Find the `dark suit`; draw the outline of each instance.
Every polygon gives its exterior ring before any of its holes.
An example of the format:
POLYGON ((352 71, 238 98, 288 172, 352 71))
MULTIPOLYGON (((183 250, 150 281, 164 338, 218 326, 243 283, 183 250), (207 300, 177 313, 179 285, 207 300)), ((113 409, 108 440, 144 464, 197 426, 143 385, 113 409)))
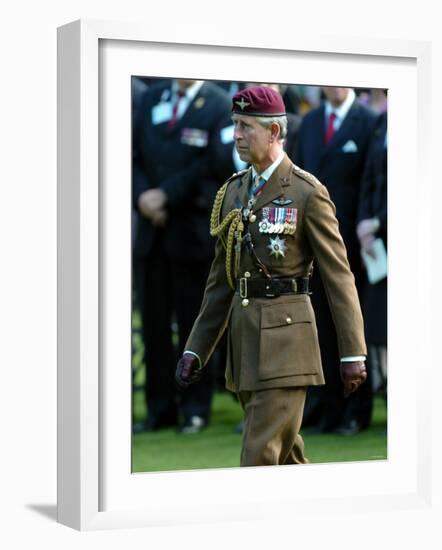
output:
MULTIPOLYGON (((298 139, 299 146, 295 161, 302 168, 313 174, 326 186, 335 205, 340 228, 347 250, 348 259, 359 290, 363 279, 359 244, 356 233, 356 226, 361 180, 369 142, 376 119, 375 114, 355 100, 340 127, 327 146, 324 141, 326 124, 325 117, 325 104, 305 115, 300 128, 298 139)), ((336 336, 324 289, 317 270, 314 270, 312 286, 313 290, 312 301, 318 321, 318 328, 326 385, 323 389, 310 391, 307 400, 304 420, 306 425, 314 423, 321 418, 323 431, 329 431, 346 422, 356 415, 360 423, 366 427, 370 419, 372 403, 369 383, 365 384, 349 398, 348 402, 344 401, 338 366, 340 358, 336 344, 336 336)))
POLYGON ((287 121, 288 119, 287 134, 284 144, 284 149, 288 156, 293 162, 294 157, 295 158, 298 147, 298 143, 299 129, 303 118, 299 115, 287 112, 287 121))
MULTIPOLYGON (((133 131, 134 135, 140 131, 141 117, 141 101, 143 96, 148 88, 148 84, 140 78, 136 77, 132 77, 132 123, 133 131)), ((132 243, 134 244, 136 232, 136 228, 138 221, 138 214, 137 210, 133 207, 132 216, 132 243)))
MULTIPOLYGON (((374 237, 382 239, 387 249, 387 145, 386 141, 387 123, 387 114, 383 113, 379 118, 368 152, 366 165, 362 182, 358 216, 358 222, 375 217, 379 218, 380 226, 374 237)), ((386 278, 374 284, 366 283, 363 299, 366 334, 368 344, 376 346, 387 346, 387 280, 386 278)))
POLYGON ((282 91, 282 95, 284 103, 285 104, 287 113, 295 114, 299 114, 300 110, 301 98, 297 86, 293 85, 287 85, 286 87, 282 86, 283 90, 282 91))
POLYGON ((207 419, 209 415, 213 383, 208 375, 199 383, 178 397, 174 377, 177 354, 181 354, 193 322, 197 314, 210 264, 213 246, 208 232, 211 205, 224 176, 218 174, 216 156, 212 148, 212 143, 230 114, 230 99, 219 87, 207 82, 203 84, 183 115, 171 129, 167 118, 161 116, 161 110, 171 98, 171 81, 162 80, 151 85, 143 98, 141 110, 143 115, 139 132, 134 135, 133 201, 136 209, 141 192, 153 188, 161 188, 167 195, 167 222, 164 228, 155 227, 146 217, 140 216, 134 248, 134 281, 142 315, 146 368, 146 399, 150 418, 161 424, 175 424, 177 416, 177 401, 181 402, 181 411, 186 418, 197 415, 207 419), (173 346, 171 328, 174 320, 178 325, 178 342, 173 346))

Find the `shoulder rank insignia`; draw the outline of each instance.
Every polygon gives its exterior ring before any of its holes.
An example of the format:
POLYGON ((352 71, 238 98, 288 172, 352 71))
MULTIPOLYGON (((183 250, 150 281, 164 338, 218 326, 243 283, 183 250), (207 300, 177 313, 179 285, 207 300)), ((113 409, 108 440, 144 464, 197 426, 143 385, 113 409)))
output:
POLYGON ((249 170, 249 168, 241 170, 238 172, 234 173, 227 179, 225 183, 229 183, 233 180, 246 174, 249 170))
POLYGON ((313 186, 322 185, 320 181, 312 174, 306 171, 302 170, 299 166, 295 165, 293 165, 294 171, 297 175, 309 183, 313 186))

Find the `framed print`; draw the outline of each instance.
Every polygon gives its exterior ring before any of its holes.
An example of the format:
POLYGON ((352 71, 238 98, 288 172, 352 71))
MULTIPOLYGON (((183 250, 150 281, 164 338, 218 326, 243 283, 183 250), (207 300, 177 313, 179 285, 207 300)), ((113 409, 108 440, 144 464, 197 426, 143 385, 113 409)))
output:
MULTIPOLYGON (((287 517, 324 511, 332 504, 344 512, 356 505, 367 511, 427 507, 431 497, 430 440, 426 421, 431 407, 423 392, 426 375, 416 378, 412 366, 418 363, 424 372, 431 349, 424 340, 404 349, 403 341, 413 342, 416 329, 431 320, 420 313, 431 308, 424 284, 429 282, 428 255, 418 244, 429 239, 425 208, 430 202, 431 186, 424 186, 427 149, 422 146, 428 136, 428 101, 425 83, 429 75, 429 44, 416 42, 376 41, 340 37, 323 39, 279 38, 269 47, 247 42, 206 44, 190 43, 183 37, 170 37, 136 25, 81 20, 59 28, 58 133, 58 275, 58 520, 80 530, 287 517), (389 191, 389 277, 394 283, 389 287, 388 460, 265 468, 224 468, 133 473, 131 448, 132 428, 132 310, 131 123, 132 77, 137 76, 250 82, 301 83, 306 85, 388 89, 389 191), (417 251, 416 276, 422 283, 409 293, 409 251, 417 251), (402 301, 407 296, 406 319, 398 306, 402 301), (407 134, 403 133, 403 114, 407 112, 407 134), (413 201, 417 185, 423 201, 413 201), (407 251, 398 244, 406 233, 407 251), (287 494, 287 486, 297 487, 287 494), (415 178, 418 165, 421 177, 415 178)), ((184 138, 198 144, 205 135, 187 132, 184 138)))

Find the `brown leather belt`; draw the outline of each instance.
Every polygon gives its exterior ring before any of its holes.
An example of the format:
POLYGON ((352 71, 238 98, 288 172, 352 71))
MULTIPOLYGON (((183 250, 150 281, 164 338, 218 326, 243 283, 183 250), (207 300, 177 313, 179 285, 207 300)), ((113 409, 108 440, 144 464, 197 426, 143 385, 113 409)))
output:
POLYGON ((265 297, 270 298, 277 297, 281 295, 296 294, 309 294, 309 277, 303 277, 287 279, 278 278, 268 279, 248 278, 244 277, 236 280, 236 292, 242 298, 261 298, 265 297))

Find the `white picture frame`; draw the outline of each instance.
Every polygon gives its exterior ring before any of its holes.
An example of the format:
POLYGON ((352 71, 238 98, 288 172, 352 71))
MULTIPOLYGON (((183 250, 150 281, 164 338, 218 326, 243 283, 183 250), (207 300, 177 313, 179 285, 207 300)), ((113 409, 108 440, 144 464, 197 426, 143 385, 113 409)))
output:
MULTIPOLYGON (((199 522, 243 520, 323 513, 332 506, 344 514, 356 505, 367 513, 373 510, 422 509, 431 506, 432 485, 430 432, 427 421, 431 416, 431 404, 424 385, 430 376, 431 327, 406 356, 399 340, 412 338, 415 327, 431 322, 431 270, 429 208, 431 204, 431 186, 419 186, 422 199, 414 208, 417 230, 409 236, 409 245, 417 255, 415 275, 420 284, 408 299, 409 323, 396 335, 389 320, 389 460, 384 462, 320 465, 297 468, 238 469, 134 475, 127 469, 130 447, 120 443, 130 435, 127 385, 131 372, 116 369, 114 360, 129 361, 130 300, 128 304, 130 261, 127 244, 130 239, 130 208, 123 217, 120 234, 113 231, 116 207, 130 204, 130 186, 117 188, 115 176, 126 182, 130 171, 127 117, 108 109, 118 101, 130 97, 130 86, 120 85, 119 75, 136 74, 140 57, 150 63, 151 76, 172 76, 173 63, 190 78, 228 77, 222 79, 258 81, 256 67, 266 66, 261 81, 279 81, 284 63, 296 56, 304 76, 297 81, 313 84, 361 85, 368 77, 371 62, 385 76, 393 69, 411 87, 400 94, 408 98, 411 129, 408 143, 401 142, 401 152, 407 156, 407 167, 394 160, 399 158, 401 99, 395 92, 389 95, 389 155, 394 171, 388 197, 395 197, 395 182, 400 180, 406 192, 412 190, 412 176, 419 165, 421 181, 428 181, 428 149, 430 110, 428 83, 431 69, 430 43, 413 41, 377 40, 338 36, 312 38, 298 34, 293 37, 276 36, 266 47, 249 41, 190 42, 184 33, 168 36, 164 30, 126 23, 81 20, 58 29, 58 445, 58 522, 80 530, 185 524, 199 522), (364 64, 364 71, 349 73, 347 81, 335 82, 324 61, 332 62, 339 75, 339 65, 364 64), (408 425, 408 455, 402 455, 404 442, 399 423, 408 425), (323 71, 307 82, 309 66, 322 63, 323 71), (120 158, 112 171, 102 160, 104 148, 108 158, 120 158), (411 378, 411 366, 419 358, 420 378, 411 378), (120 391, 121 414, 109 407, 120 391), (110 277, 116 256, 125 268, 110 277), (103 134, 103 121, 120 131, 103 134), (290 482, 296 483, 296 495, 283 490, 290 482), (147 489, 154 499, 139 504, 147 489), (183 506, 182 492, 192 493, 183 506), (199 64, 185 62, 198 54, 199 64), (127 289, 121 294, 113 292, 120 285, 127 289), (356 488, 350 481, 355 475, 359 481, 356 488), (407 395, 408 408, 399 407, 407 395), (116 435, 108 435, 110 422, 116 435), (214 55, 223 62, 210 62, 214 55), (106 345, 115 345, 111 355, 106 345), (104 85, 106 98, 99 95, 104 85), (247 66, 239 62, 246 56, 247 66)), ((395 247, 390 248, 390 274, 396 281, 389 294, 389 306, 407 294, 406 279, 397 276, 407 263, 395 247)), ((403 212, 412 206, 405 192, 400 202, 389 201, 389 229, 393 244, 398 238, 403 212)), ((369 88, 377 86, 372 77, 369 88)))

